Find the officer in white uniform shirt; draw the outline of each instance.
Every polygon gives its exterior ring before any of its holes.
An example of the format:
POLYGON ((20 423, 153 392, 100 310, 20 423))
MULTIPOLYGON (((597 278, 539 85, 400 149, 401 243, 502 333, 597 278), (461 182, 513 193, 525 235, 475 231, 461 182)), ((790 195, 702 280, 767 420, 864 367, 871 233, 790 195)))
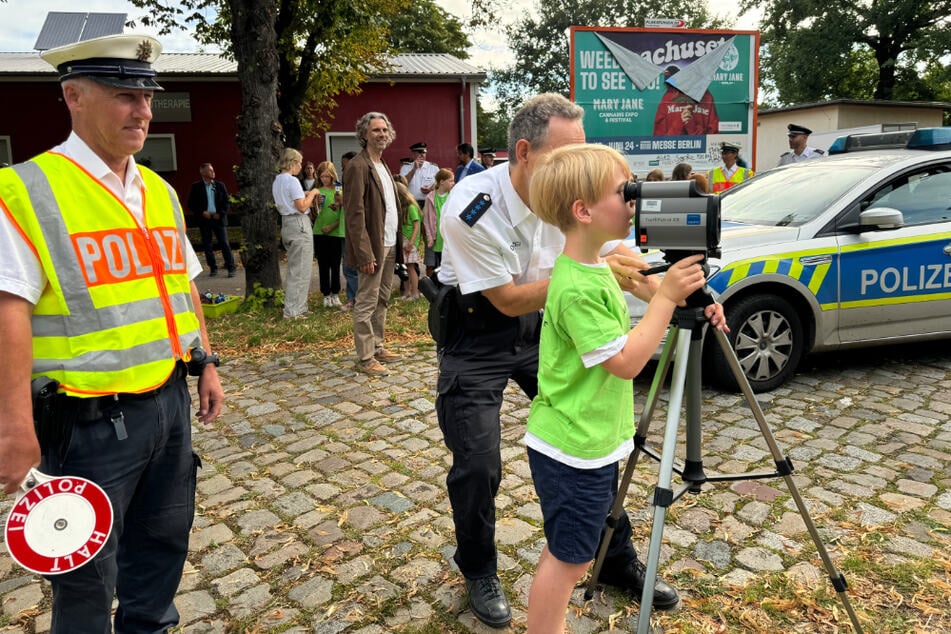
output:
POLYGON ((823 151, 807 145, 808 137, 813 131, 805 127, 794 124, 788 124, 788 141, 790 150, 781 155, 777 166, 781 166, 803 161, 814 158, 819 158, 826 155, 823 151))
POLYGON ((427 145, 424 141, 409 146, 413 156, 410 163, 402 165, 399 173, 407 179, 409 189, 422 211, 426 197, 435 187, 435 176, 439 169, 437 165, 426 160, 427 152, 427 145))
MULTIPOLYGON (((466 580, 470 608, 479 620, 496 629, 507 626, 512 613, 497 574, 497 551, 495 545, 495 498, 501 481, 500 412, 505 386, 512 378, 531 399, 537 394, 538 351, 541 317, 555 259, 564 247, 564 235, 555 227, 542 222, 529 208, 528 191, 533 166, 540 156, 569 143, 584 142, 583 109, 557 94, 544 94, 529 100, 513 118, 508 129, 510 162, 470 176, 454 187, 442 211, 443 261, 437 277, 442 284, 459 287, 453 294, 456 324, 441 350, 436 406, 438 422, 454 459, 446 480, 458 542, 454 559, 466 580)), ((644 584, 644 571, 631 544, 631 528, 625 513, 615 530, 599 580, 620 587, 638 598, 644 584)), ((657 280, 636 274, 647 265, 619 242, 605 246, 612 253, 610 265, 624 288, 647 300, 653 293, 657 280)), ((654 605, 662 609, 677 605, 678 592, 658 578, 655 588, 654 605)), ((723 321, 722 307, 710 306, 708 313, 714 325, 723 321)))

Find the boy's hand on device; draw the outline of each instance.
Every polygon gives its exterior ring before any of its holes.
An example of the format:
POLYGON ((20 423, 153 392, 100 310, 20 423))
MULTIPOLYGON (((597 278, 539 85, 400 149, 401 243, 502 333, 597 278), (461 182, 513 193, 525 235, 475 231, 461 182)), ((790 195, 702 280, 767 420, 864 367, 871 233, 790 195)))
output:
POLYGON ((681 305, 689 295, 703 287, 705 283, 705 274, 699 263, 704 259, 704 254, 696 254, 676 262, 669 268, 660 285, 658 292, 677 305, 681 305))

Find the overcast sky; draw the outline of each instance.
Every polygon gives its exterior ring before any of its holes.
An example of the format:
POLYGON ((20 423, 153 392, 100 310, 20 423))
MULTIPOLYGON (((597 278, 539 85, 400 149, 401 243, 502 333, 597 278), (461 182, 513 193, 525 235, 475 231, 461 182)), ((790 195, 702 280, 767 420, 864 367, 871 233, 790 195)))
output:
MULTIPOLYGON (((21 0, 8 0, 0 3, 0 52, 31 52, 47 15, 49 11, 127 13, 127 19, 137 20, 144 13, 125 0, 21 0)), ((473 42, 468 61, 484 71, 509 65, 512 60, 502 28, 497 28, 490 30, 483 30, 470 35, 473 42)), ((196 42, 188 33, 180 32, 160 37, 165 52, 195 52, 199 50, 196 42)), ((501 15, 503 22, 531 11, 535 0, 511 0, 501 15)), ((435 0, 437 4, 450 13, 464 20, 469 16, 470 0, 435 0)), ((755 28, 754 22, 747 18, 737 24, 737 28, 747 29, 755 28)), ((154 29, 146 29, 140 26, 134 30, 158 35, 154 29)), ((723 3, 716 3, 713 10, 718 13, 724 10, 715 7, 723 3)), ((207 52, 216 52, 214 48, 207 52)))

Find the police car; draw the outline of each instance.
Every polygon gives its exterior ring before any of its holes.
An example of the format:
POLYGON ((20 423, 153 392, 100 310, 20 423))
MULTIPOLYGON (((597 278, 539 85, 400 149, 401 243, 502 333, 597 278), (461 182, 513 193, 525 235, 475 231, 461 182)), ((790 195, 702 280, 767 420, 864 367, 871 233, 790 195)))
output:
MULTIPOLYGON (((903 144, 885 135, 855 135, 838 139, 830 150, 830 156, 781 167, 760 174, 721 195, 721 258, 711 258, 708 284, 723 305, 731 331, 729 339, 754 392, 770 391, 789 379, 807 352, 951 337, 951 127, 906 132, 903 144)), ((726 359, 713 337, 707 337, 704 346, 705 378, 720 388, 737 388, 726 359)))

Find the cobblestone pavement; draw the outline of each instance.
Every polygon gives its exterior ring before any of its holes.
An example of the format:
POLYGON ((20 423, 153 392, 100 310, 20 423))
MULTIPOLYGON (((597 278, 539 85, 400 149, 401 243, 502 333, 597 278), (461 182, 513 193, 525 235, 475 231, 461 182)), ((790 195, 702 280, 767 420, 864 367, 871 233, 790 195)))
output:
MULTIPOLYGON (((395 631, 486 632, 465 607, 464 587, 450 560, 455 544, 443 481, 449 461, 434 414, 435 365, 431 349, 424 348, 398 364, 387 378, 370 378, 353 373, 353 356, 320 357, 308 352, 229 361, 220 368, 229 399, 225 414, 210 428, 195 427, 194 442, 204 464, 199 476, 197 513, 178 601, 184 632, 275 631, 370 634, 395 631)), ((951 345, 923 346, 913 358, 892 350, 821 362, 783 388, 759 397, 778 443, 796 466, 796 479, 835 561, 875 527, 891 526, 875 549, 882 560, 899 563, 947 556, 950 525, 951 345), (832 530, 822 520, 842 510, 854 517, 854 530, 832 530)), ((661 569, 668 578, 676 577, 684 598, 679 614, 688 620, 705 581, 738 586, 777 571, 815 586, 829 583, 782 480, 746 481, 713 487, 673 505, 666 526, 661 569)), ((514 608, 513 631, 522 631, 531 576, 543 541, 540 516, 521 439, 529 402, 511 387, 502 412, 504 477, 499 498, 498 537, 501 574, 514 608)), ((704 463, 710 472, 735 473, 770 465, 769 453, 741 396, 704 391, 704 463)), ((50 627, 48 584, 21 570, 0 548, 0 631, 45 632, 50 627)), ((568 619, 572 633, 634 632, 637 618, 629 600, 609 589, 583 608, 580 589, 568 619)), ((645 553, 651 512, 645 502, 656 480, 656 465, 640 464, 628 497, 639 551, 645 553)), ((851 632, 841 609, 838 627, 805 623, 794 632, 851 632)), ((877 607, 852 598, 870 633, 876 631, 877 607)), ((948 605, 936 606, 933 631, 949 631, 948 605)), ((650 438, 662 435, 664 412, 657 413, 650 438)), ((642 405, 647 383, 638 381, 638 400, 642 405)), ((4 499, 0 508, 5 519, 13 499, 4 499)))

